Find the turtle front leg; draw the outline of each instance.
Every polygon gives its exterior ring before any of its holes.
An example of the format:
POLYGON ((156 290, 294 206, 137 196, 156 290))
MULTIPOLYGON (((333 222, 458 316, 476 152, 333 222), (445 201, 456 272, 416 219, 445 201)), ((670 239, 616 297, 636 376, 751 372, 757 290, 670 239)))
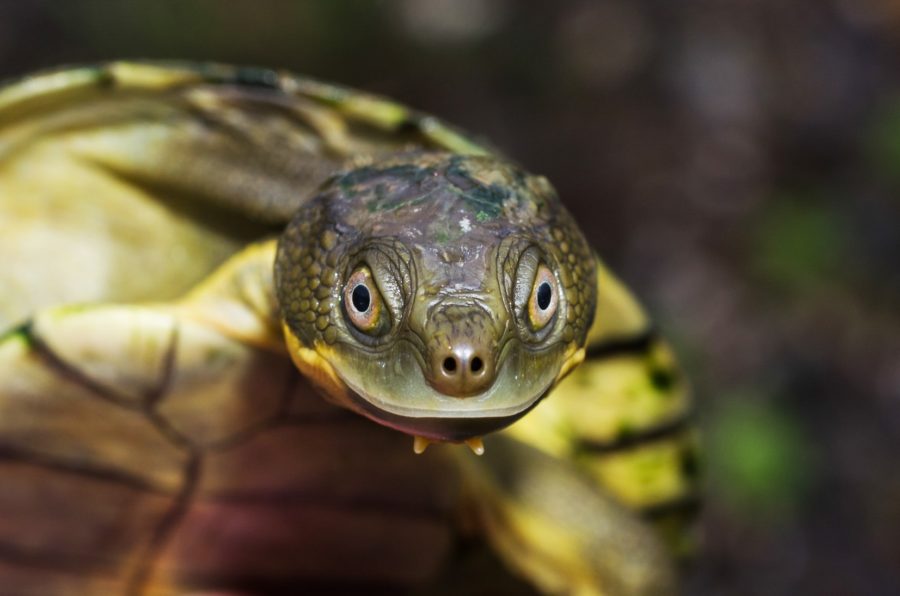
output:
POLYGON ((469 510, 489 542, 509 566, 546 594, 569 594, 581 596, 644 596, 676 593, 676 580, 670 557, 653 531, 624 507, 599 491, 593 483, 569 462, 549 455, 512 438, 503 435, 489 438, 484 456, 477 460, 467 453, 460 454, 468 482, 469 510))

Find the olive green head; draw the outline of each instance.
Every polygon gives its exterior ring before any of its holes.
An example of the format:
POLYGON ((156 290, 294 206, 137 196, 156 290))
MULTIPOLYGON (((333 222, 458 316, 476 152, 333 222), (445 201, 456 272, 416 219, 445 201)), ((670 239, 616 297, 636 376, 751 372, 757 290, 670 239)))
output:
POLYGON ((525 414, 579 360, 594 310, 596 286, 593 258, 586 241, 545 178, 531 175, 495 158, 429 153, 399 155, 331 178, 316 197, 295 215, 279 242, 274 276, 289 345, 295 362, 333 398, 383 424, 430 439, 459 441, 502 428, 525 414))

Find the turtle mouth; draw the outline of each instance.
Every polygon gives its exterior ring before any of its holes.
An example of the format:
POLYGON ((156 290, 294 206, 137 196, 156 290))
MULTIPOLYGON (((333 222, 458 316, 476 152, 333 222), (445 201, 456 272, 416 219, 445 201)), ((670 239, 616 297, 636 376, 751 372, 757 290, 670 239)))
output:
POLYGON ((554 386, 564 359, 565 346, 559 345, 537 351, 529 350, 517 342, 509 342, 500 358, 501 363, 495 381, 481 393, 463 398, 447 395, 436 390, 427 380, 414 347, 409 344, 398 343, 387 361, 378 362, 344 359, 334 367, 337 375, 348 390, 345 395, 345 405, 378 423, 406 433, 437 441, 461 442, 504 428, 528 413, 554 386))
POLYGON ((397 414, 377 407, 368 399, 351 390, 350 395, 355 411, 380 424, 410 435, 421 437, 437 442, 462 442, 500 430, 517 421, 538 404, 547 392, 540 394, 522 409, 517 412, 495 416, 487 415, 475 417, 436 415, 430 411, 423 411, 416 415, 397 414))

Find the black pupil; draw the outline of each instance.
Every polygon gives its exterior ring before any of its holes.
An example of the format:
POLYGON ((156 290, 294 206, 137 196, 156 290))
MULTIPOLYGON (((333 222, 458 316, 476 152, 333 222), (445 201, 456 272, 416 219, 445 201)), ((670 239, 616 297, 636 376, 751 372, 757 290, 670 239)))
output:
POLYGON ((545 310, 550 306, 552 289, 549 283, 545 281, 540 284, 537 291, 536 302, 540 310, 545 310))
POLYGON ((356 310, 361 313, 368 310, 371 301, 369 289, 364 284, 359 284, 353 288, 351 296, 352 303, 355 309, 356 310))

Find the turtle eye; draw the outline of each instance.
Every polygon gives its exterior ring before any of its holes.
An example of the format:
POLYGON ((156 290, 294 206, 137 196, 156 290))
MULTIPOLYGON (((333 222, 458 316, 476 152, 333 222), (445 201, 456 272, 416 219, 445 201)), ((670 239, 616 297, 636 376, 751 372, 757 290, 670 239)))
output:
POLYGON ((537 272, 531 294, 527 304, 528 321, 533 331, 538 331, 544 328, 552 319, 557 310, 558 304, 558 283, 554 274, 544 265, 540 265, 537 272))
POLYGON ((358 329, 364 333, 371 335, 379 335, 387 329, 385 323, 387 318, 384 314, 382 298, 368 267, 360 267, 350 276, 345 287, 343 299, 345 311, 350 322, 358 329))

